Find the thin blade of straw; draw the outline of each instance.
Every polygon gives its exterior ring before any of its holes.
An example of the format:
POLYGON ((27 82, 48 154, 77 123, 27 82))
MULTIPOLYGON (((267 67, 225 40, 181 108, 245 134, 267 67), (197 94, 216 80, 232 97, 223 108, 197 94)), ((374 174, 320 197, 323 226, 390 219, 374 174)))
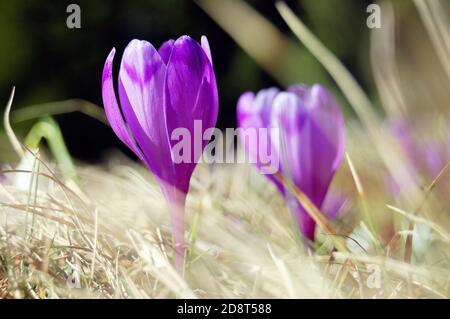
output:
POLYGON ((14 97, 15 91, 15 87, 13 87, 4 113, 4 119, 3 117, 5 131, 7 135, 14 150, 19 157, 22 158, 24 154, 24 151, 10 124, 10 113, 12 104, 14 97))

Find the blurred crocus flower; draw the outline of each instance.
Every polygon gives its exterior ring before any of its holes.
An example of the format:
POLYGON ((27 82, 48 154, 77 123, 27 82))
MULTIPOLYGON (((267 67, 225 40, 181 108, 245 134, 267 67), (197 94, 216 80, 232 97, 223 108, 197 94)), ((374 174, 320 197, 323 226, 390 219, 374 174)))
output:
POLYGON ((434 178, 438 175, 450 159, 448 145, 447 141, 440 141, 438 136, 421 136, 418 134, 413 134, 421 127, 415 127, 408 118, 399 117, 398 118, 392 119, 388 122, 388 127, 399 144, 401 150, 404 154, 410 165, 410 170, 411 174, 416 175, 421 171, 434 178))
MULTIPOLYGON (((111 51, 105 62, 102 80, 102 94, 106 115, 113 130, 122 142, 126 144, 146 165, 153 173, 157 179, 170 208, 175 247, 176 264, 183 263, 184 249, 184 234, 183 219, 185 202, 191 176, 201 153, 195 152, 191 162, 181 162, 174 160, 173 147, 178 141, 172 139, 172 131, 181 128, 189 130, 193 142, 195 134, 203 134, 203 132, 194 132, 194 122, 201 121, 202 131, 215 126, 218 112, 218 94, 209 45, 206 37, 202 37, 200 44, 188 36, 183 36, 175 40, 166 41, 157 51, 148 41, 132 40, 124 51, 119 71, 118 82, 119 104, 115 94, 113 82, 113 61, 115 49, 111 51)), ((204 140, 200 146, 202 151, 208 142, 204 140)))
MULTIPOLYGON (((323 206, 331 181, 343 158, 345 137, 343 116, 333 96, 322 85, 314 85, 310 87, 302 85, 296 85, 283 92, 273 88, 260 91, 256 96, 250 92, 244 93, 239 100, 237 114, 239 127, 243 129, 254 128, 280 128, 278 138, 272 138, 268 141, 261 141, 256 138, 242 142, 245 150, 251 157, 259 159, 259 144, 266 143, 271 145, 271 150, 278 156, 280 165, 278 172, 291 179, 296 186, 305 193, 316 206, 321 209, 325 208, 332 215, 338 215, 337 211, 341 202, 331 199, 327 206, 323 206)), ((314 240, 315 223, 303 207, 287 193, 283 186, 273 176, 267 175, 275 184, 283 195, 293 211, 303 234, 310 240, 314 240)), ((261 163, 257 163, 257 167, 261 167, 261 163)))

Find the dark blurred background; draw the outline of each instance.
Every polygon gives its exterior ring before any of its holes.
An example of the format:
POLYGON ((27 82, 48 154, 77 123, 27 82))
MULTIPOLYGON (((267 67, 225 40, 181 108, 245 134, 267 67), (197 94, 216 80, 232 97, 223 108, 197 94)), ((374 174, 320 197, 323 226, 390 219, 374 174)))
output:
MULTIPOLYGON (((31 105, 74 98, 81 98, 102 106, 101 95, 101 75, 104 61, 113 46, 117 48, 116 67, 119 63, 122 50, 132 38, 146 39, 158 47, 165 40, 187 34, 198 40, 203 35, 207 35, 211 47, 219 89, 220 107, 218 128, 235 127, 235 105, 239 95, 248 90, 256 91, 269 86, 285 86, 290 83, 281 83, 265 72, 228 34, 193 1, 174 0, 98 1, 86 0, 74 1, 35 1, 17 0, 0 2, 0 100, 3 109, 12 86, 16 85, 16 94, 13 109, 31 105), (68 29, 66 25, 66 8, 71 2, 81 6, 81 29, 68 29)), ((370 91, 372 87, 368 57, 368 29, 365 22, 367 17, 366 8, 371 1, 359 0, 302 0, 286 2, 346 65, 365 88, 370 91)), ((98 161, 107 148, 117 147, 129 153, 107 126, 82 114, 73 113, 56 116, 71 153, 75 158, 92 162, 98 161)), ((329 77, 320 66, 310 67, 316 62, 294 37, 275 9, 273 0, 254 0, 246 2, 268 19, 296 45, 303 57, 298 64, 294 61, 290 69, 296 72, 291 76, 286 76, 286 82, 304 81, 309 84, 329 77), (304 60, 309 61, 307 68, 304 60)))

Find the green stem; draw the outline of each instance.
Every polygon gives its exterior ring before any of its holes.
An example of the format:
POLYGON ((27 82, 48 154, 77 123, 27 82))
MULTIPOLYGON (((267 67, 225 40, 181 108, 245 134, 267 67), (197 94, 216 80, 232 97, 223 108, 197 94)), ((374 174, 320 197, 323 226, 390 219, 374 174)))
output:
POLYGON ((46 116, 41 119, 38 123, 34 125, 28 134, 25 139, 25 145, 31 149, 34 150, 38 149, 42 139, 45 138, 49 146, 51 152, 55 158, 64 176, 77 181, 75 167, 69 152, 67 148, 61 131, 58 124, 53 118, 46 116))

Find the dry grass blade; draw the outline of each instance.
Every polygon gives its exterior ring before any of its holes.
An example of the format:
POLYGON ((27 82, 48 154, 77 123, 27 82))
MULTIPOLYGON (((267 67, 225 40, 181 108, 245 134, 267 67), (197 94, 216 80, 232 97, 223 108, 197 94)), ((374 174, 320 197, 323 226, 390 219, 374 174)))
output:
POLYGON ((320 65, 310 57, 305 50, 302 50, 285 35, 269 20, 251 6, 248 2, 240 0, 230 0, 226 1, 218 0, 196 0, 197 4, 240 45, 241 48, 250 56, 269 74, 280 83, 284 86, 288 86, 295 82, 307 80, 302 74, 307 73, 314 77, 316 82, 326 83, 329 80, 323 74, 320 69, 320 65))
POLYGON ((360 178, 348 153, 346 151, 345 155, 353 178, 355 183, 356 188, 361 200, 363 207, 364 216, 368 224, 372 239, 373 237, 375 242, 374 243, 376 248, 380 253, 381 249, 381 245, 377 237, 377 231, 376 226, 371 213, 370 212, 367 204, 367 200, 365 194, 360 178))
POLYGON ((275 256, 270 245, 268 245, 268 249, 271 256, 277 268, 280 273, 289 298, 295 298, 295 294, 293 284, 291 280, 291 276, 289 273, 289 271, 283 261, 275 256))
POLYGON ((293 32, 320 62, 327 70, 335 80, 349 101, 360 118, 368 128, 373 128, 376 124, 378 120, 376 115, 373 110, 371 102, 349 72, 337 58, 320 42, 284 2, 278 0, 276 7, 283 18, 293 32))
POLYGON ((4 117, 3 120, 5 131, 16 154, 21 158, 24 154, 23 148, 22 148, 21 144, 17 138, 10 124, 10 113, 15 92, 15 87, 13 87, 4 113, 4 117))
POLYGON ((395 15, 393 5, 386 1, 381 4, 383 13, 382 18, 383 29, 374 29, 371 33, 370 54, 371 64, 375 82, 383 107, 390 118, 396 118, 407 113, 407 103, 403 94, 402 90, 400 77, 396 59, 396 34, 395 15))
POLYGON ((438 55, 439 59, 447 74, 450 80, 450 47, 449 24, 447 18, 441 10, 438 0, 431 0, 427 1, 423 0, 413 0, 424 23, 430 37, 433 45, 438 55))
MULTIPOLYGON (((386 205, 386 207, 397 213, 401 214, 401 215, 406 217, 415 223, 420 223, 428 226, 441 236, 444 241, 448 243, 450 243, 450 234, 448 233, 441 227, 437 224, 431 221, 421 217, 408 213, 401 209, 391 205, 386 205)), ((406 263, 407 262, 411 261, 410 260, 405 258, 406 263)), ((412 240, 412 235, 407 235, 411 237, 411 242, 412 240)), ((410 259, 410 254, 409 257, 410 259)))
MULTIPOLYGON (((429 196, 440 179, 446 174, 450 167, 450 163, 447 163, 426 189, 423 199, 420 203, 415 212, 414 213, 414 217, 420 211, 421 211, 427 200, 429 196)), ((412 232, 414 229, 414 221, 411 221, 408 228, 410 234, 407 235, 407 239, 405 245, 405 252, 404 261, 409 263, 411 262, 412 252, 413 236, 412 232)))
POLYGON ((79 112, 95 119, 107 125, 109 125, 104 112, 100 107, 88 101, 77 99, 71 99, 73 100, 58 101, 49 103, 27 106, 14 111, 11 116, 12 122, 20 122, 38 118, 44 115, 52 115, 65 114, 75 112, 79 112))

